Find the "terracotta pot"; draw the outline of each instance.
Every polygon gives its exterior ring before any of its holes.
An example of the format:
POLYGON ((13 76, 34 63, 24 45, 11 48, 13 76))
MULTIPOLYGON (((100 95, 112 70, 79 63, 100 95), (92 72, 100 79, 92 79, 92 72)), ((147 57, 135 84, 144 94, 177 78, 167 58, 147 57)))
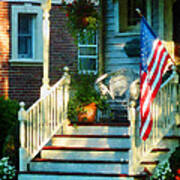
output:
POLYGON ((83 107, 84 112, 78 114, 78 120, 79 122, 92 123, 95 121, 96 113, 97 108, 95 103, 91 103, 83 107))

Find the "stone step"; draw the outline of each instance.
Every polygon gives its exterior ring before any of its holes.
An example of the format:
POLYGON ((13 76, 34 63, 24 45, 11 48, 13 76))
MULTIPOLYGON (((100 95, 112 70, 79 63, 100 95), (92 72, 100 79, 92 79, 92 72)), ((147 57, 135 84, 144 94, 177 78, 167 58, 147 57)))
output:
POLYGON ((110 174, 92 173, 68 173, 60 172, 62 173, 56 172, 20 172, 18 176, 18 180, 134 180, 134 179, 138 180, 142 180, 146 178, 146 176, 144 175, 137 175, 119 174, 110 174))
POLYGON ((120 147, 126 148, 130 148, 130 136, 128 135, 118 135, 120 136, 114 135, 75 135, 55 135, 52 139, 52 146, 56 146, 73 147, 85 147, 108 148, 122 148, 120 147))
POLYGON ((129 148, 88 148, 76 148, 72 147, 67 148, 59 147, 45 147, 41 152, 41 158, 50 159, 70 160, 87 160, 85 161, 92 160, 102 160, 113 161, 117 161, 122 160, 120 161, 125 161, 129 159, 129 148))
POLYGON ((128 174, 128 162, 124 161, 125 162, 118 161, 120 162, 116 162, 110 161, 112 162, 104 161, 62 161, 44 160, 42 161, 37 161, 31 162, 29 167, 30 169, 30 171, 39 171, 54 172, 54 171, 58 172, 62 172, 69 173, 67 172, 74 173, 100 173, 117 174, 128 174))
POLYGON ((103 123, 105 124, 100 123, 96 124, 84 124, 72 125, 68 126, 68 127, 64 133, 64 134, 69 135, 102 135, 128 135, 129 133, 129 129, 130 123, 128 122, 124 123, 120 123, 108 124, 103 123))

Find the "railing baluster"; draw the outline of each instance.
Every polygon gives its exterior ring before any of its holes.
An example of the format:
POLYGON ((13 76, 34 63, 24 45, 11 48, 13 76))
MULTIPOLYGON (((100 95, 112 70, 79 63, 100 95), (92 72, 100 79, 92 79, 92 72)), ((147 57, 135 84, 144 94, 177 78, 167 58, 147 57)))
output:
POLYGON ((67 116, 67 107, 69 96, 69 89, 70 77, 68 74, 68 70, 69 69, 65 68, 65 72, 62 78, 51 88, 47 94, 42 97, 26 111, 24 109, 24 104, 20 104, 21 108, 19 112, 19 118, 21 131, 20 134, 21 139, 20 158, 20 170, 27 170, 27 162, 24 162, 27 158, 29 162, 36 155, 57 131, 57 130, 63 126, 64 121, 67 116), (26 158, 23 157, 26 156, 26 158))
POLYGON ((39 109, 40 105, 38 103, 37 108, 37 149, 40 144, 40 107, 39 109))
MULTIPOLYGON (((175 117, 177 122, 177 109, 179 108, 178 101, 177 92, 179 92, 179 87, 177 78, 175 73, 173 73, 169 79, 163 84, 155 98, 153 103, 151 107, 153 118, 153 126, 151 131, 152 131, 149 137, 144 143, 139 136, 135 136, 136 139, 131 138, 136 142, 134 147, 132 147, 132 152, 133 156, 130 157, 133 158, 129 161, 133 164, 132 170, 133 169, 135 174, 138 168, 140 168, 140 162, 147 158, 152 149, 162 140, 163 136, 165 136, 171 128, 173 128, 175 124, 175 117), (137 159, 135 160, 133 162, 133 159, 137 159)), ((131 122, 131 123, 135 123, 130 127, 135 128, 135 131, 139 131, 139 125, 140 119, 137 115, 136 121, 132 121, 131 117, 133 116, 129 115, 131 122)), ((131 113, 131 111, 128 112, 131 113)), ((133 130, 130 131, 133 132, 133 130)))
POLYGON ((57 119, 56 114, 56 90, 54 90, 53 95, 54 103, 53 107, 54 105, 54 130, 56 126, 56 117, 57 119))
POLYGON ((32 151, 33 154, 36 147, 35 145, 36 143, 36 124, 35 126, 36 122, 36 115, 35 117, 36 113, 36 108, 34 108, 34 110, 32 112, 32 117, 33 127, 32 125, 33 128, 32 129, 33 133, 32 131, 33 136, 33 140, 32 145, 33 148, 32 151))

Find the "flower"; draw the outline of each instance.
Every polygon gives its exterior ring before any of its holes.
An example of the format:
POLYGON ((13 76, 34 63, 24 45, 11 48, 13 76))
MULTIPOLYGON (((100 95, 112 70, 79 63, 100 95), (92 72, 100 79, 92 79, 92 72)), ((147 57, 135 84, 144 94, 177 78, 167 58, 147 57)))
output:
POLYGON ((0 179, 4 179, 2 180, 7 179, 13 179, 13 178, 15 175, 15 167, 8 164, 9 157, 5 157, 1 159, 0 162, 0 179))
POLYGON ((153 180, 166 180, 173 179, 174 175, 173 177, 172 171, 170 167, 170 165, 168 161, 166 161, 163 163, 158 165, 157 168, 156 168, 154 173, 152 177, 153 180))
MULTIPOLYGON (((75 39, 77 39, 79 35, 82 40, 84 32, 90 32, 89 35, 92 36, 96 30, 98 26, 99 20, 99 15, 94 3, 89 0, 76 0, 71 3, 67 4, 66 4, 65 8, 66 12, 67 22, 67 26, 69 30, 69 31, 75 39)), ((87 35, 88 34, 84 35, 87 36, 87 35)))

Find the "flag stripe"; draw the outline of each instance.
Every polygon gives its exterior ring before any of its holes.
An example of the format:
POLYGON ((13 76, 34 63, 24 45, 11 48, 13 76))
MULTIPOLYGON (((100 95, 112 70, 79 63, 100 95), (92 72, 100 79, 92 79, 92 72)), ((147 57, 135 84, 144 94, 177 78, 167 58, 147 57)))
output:
MULTIPOLYGON (((158 73, 153 84, 149 84, 149 85, 151 88, 151 90, 148 90, 147 88, 148 93, 147 91, 148 95, 145 95, 143 100, 142 98, 143 104, 143 117, 146 119, 150 110, 151 101, 154 99, 155 95, 156 95, 161 83, 160 79, 159 81, 160 75, 160 71, 158 71, 158 73)), ((163 58, 161 59, 165 59, 165 58, 167 54, 168 53, 166 53, 163 58)), ((162 66, 162 63, 161 64, 162 66)))
POLYGON ((148 137, 152 128, 153 118, 152 120, 151 107, 152 103, 157 94, 161 84, 162 79, 162 75, 167 65, 167 62, 170 57, 162 42, 158 39, 157 38, 152 30, 149 26, 143 16, 141 23, 141 72, 140 99, 140 112, 141 118, 140 135, 143 140, 146 140, 148 137))

